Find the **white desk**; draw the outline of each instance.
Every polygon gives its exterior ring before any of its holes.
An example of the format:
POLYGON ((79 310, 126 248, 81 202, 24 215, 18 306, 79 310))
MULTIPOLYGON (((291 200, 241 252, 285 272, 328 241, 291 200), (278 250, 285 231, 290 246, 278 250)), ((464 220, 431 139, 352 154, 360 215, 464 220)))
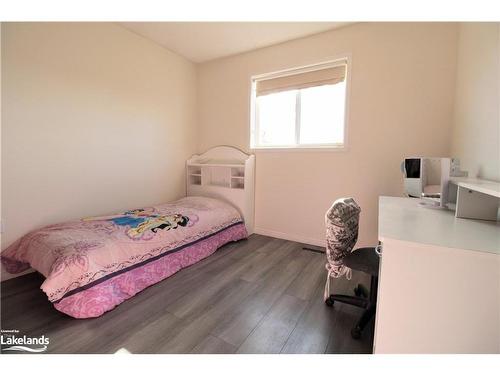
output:
POLYGON ((379 238, 383 245, 380 272, 374 347, 375 353, 500 353, 500 223, 457 218, 451 210, 425 208, 419 205, 420 200, 409 198, 379 197, 379 238))

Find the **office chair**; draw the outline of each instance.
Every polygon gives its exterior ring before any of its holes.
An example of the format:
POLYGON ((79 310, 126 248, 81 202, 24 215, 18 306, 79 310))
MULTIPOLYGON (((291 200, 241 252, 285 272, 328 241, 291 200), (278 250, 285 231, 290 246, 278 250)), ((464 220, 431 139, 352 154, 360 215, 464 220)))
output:
POLYGON ((326 268, 328 272, 324 296, 327 306, 333 306, 336 301, 359 307, 365 310, 360 319, 351 331, 351 336, 355 339, 359 339, 365 326, 375 315, 376 307, 379 261, 379 255, 377 247, 369 247, 352 250, 357 242, 358 234, 360 208, 352 198, 342 198, 335 201, 325 215, 327 244, 326 249, 327 261, 326 268), (345 276, 350 279, 352 269, 360 271, 371 275, 370 293, 360 283, 354 290, 355 296, 335 294, 330 295, 330 279, 345 276))

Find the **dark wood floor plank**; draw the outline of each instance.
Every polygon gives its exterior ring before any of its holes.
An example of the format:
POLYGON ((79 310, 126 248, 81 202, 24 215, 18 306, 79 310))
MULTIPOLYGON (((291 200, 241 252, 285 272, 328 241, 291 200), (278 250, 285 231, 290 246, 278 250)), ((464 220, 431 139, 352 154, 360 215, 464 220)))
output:
POLYGON ((218 302, 209 309, 205 311, 201 311, 197 318, 192 321, 185 320, 174 329, 170 335, 166 336, 162 343, 158 348, 158 353, 188 353, 192 350, 203 340, 208 336, 216 325, 224 315, 231 315, 235 307, 241 304, 244 300, 255 288, 255 284, 246 282, 242 280, 237 280, 226 290, 219 297, 218 302))
POLYGON ((246 339, 236 353, 280 353, 290 334, 293 330, 306 305, 306 301, 300 299, 295 297, 284 294, 273 306, 269 312, 250 335, 246 339))
POLYGON ((236 352, 237 348, 234 346, 226 342, 221 339, 211 335, 209 335, 196 346, 191 352, 195 354, 231 354, 236 352))
POLYGON ((268 237, 267 236, 267 241, 257 248, 256 251, 269 254, 270 253, 274 253, 277 248, 286 243, 287 243, 291 242, 286 240, 276 238, 268 237))
POLYGON ((286 293, 305 300, 310 300, 316 292, 318 282, 321 280, 326 281, 327 271, 326 273, 325 265, 326 261, 325 256, 315 253, 311 253, 311 260, 289 287, 287 288, 286 293))
MULTIPOLYGON (((120 350, 135 353, 225 353, 258 351, 296 353, 336 352, 349 353, 369 353, 372 347, 373 323, 364 334, 363 339, 358 342, 350 339, 350 329, 363 312, 359 309, 339 304, 325 311, 322 294, 325 273, 323 255, 302 250, 302 244, 253 234, 248 239, 225 245, 211 256, 144 290, 100 317, 92 319, 75 319, 57 311, 40 289, 44 277, 34 273, 0 283, 1 315, 0 324, 3 329, 18 329, 21 334, 36 336, 44 335, 50 339, 48 353, 114 353, 120 350), (273 332, 272 338, 266 334, 273 332)), ((332 293, 350 293, 359 280, 368 283, 370 277, 354 272, 351 282, 344 278, 332 281, 332 293)))
POLYGON ((213 334, 234 345, 239 347, 260 321, 293 281, 310 260, 311 254, 303 252, 297 251, 293 254, 285 258, 267 272, 258 283, 259 287, 242 305, 238 306, 237 311, 231 316, 227 316, 222 319, 214 330, 213 334))
POLYGON ((231 242, 218 249, 214 254, 191 266, 189 268, 193 272, 200 269, 204 272, 219 269, 225 265, 231 264, 233 259, 243 258, 256 251, 262 244, 268 242, 263 240, 260 236, 252 235, 247 239, 240 240, 235 242, 231 242))
POLYGON ((309 303, 283 348, 281 353, 294 354, 302 353, 313 354, 320 354, 325 353, 332 332, 336 323, 336 315, 332 313, 332 309, 324 303, 324 282, 326 278, 326 271, 324 277, 317 281, 314 295, 310 299, 309 303))
POLYGON ((266 255, 255 252, 251 252, 245 257, 239 260, 232 260, 231 264, 212 275, 210 284, 205 281, 200 287, 192 288, 183 296, 168 306, 167 310, 180 318, 192 317, 201 311, 205 309, 217 301, 217 295, 222 291, 248 269, 251 269, 255 264, 259 264, 266 255))
POLYGON ((3 298, 7 298, 14 297, 21 295, 26 292, 32 290, 32 285, 40 285, 44 282, 44 277, 40 274, 36 272, 32 272, 22 276, 24 283, 19 283, 17 278, 13 278, 8 280, 2 281, 0 284, 0 291, 3 298))
POLYGON ((167 318, 168 314, 165 310, 160 293, 146 293, 151 298, 143 299, 140 303, 132 298, 100 317, 92 319, 84 319, 78 320, 69 318, 70 320, 64 325, 59 326, 57 330, 50 335, 51 340, 50 351, 60 353, 66 352, 81 353, 112 353, 121 348, 130 336, 143 329, 149 324, 160 318, 167 318), (73 339, 68 340, 69 336, 73 339))
POLYGON ((271 241, 275 238, 270 237, 253 234, 243 241, 239 241, 242 243, 234 243, 226 245, 231 246, 233 250, 229 256, 233 259, 238 259, 245 255, 247 252, 258 251, 262 247, 269 243, 271 241))
POLYGON ((261 262, 255 264, 242 275, 242 279, 251 282, 257 281, 278 263, 283 261, 287 257, 295 250, 297 249, 296 243, 280 240, 273 240, 267 246, 263 246, 273 250, 269 252, 259 252, 259 255, 263 257, 261 262))
POLYGON ((110 341, 107 343, 105 352, 110 353, 115 353, 122 348, 126 350, 130 353, 143 353, 141 354, 155 353, 158 346, 169 333, 180 323, 180 319, 171 314, 165 312, 154 319, 150 320, 144 324, 132 328, 133 333, 114 341, 110 341))

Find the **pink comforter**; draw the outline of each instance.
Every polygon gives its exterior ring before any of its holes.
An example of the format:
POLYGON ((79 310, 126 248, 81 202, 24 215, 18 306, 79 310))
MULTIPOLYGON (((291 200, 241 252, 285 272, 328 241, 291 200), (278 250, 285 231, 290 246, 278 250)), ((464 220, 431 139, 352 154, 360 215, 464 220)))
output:
POLYGON ((219 247, 229 242, 245 238, 247 234, 242 218, 232 206, 218 200, 202 197, 187 197, 172 203, 128 211, 117 215, 88 218, 77 221, 48 226, 25 235, 2 252, 2 262, 9 273, 18 273, 31 266, 46 277, 41 288, 58 310, 77 318, 86 318, 99 316, 145 288, 162 280, 183 268, 195 263, 213 253, 219 247))

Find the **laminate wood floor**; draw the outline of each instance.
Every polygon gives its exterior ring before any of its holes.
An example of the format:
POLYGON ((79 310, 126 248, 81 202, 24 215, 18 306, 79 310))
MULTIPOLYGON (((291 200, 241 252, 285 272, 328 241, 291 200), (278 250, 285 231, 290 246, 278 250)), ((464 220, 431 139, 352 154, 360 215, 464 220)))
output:
MULTIPOLYGON (((253 234, 249 239, 226 245, 204 260, 145 290, 98 318, 78 320, 58 312, 39 288, 44 278, 34 273, 6 281, 1 284, 1 329, 14 329, 29 336, 44 335, 50 339, 48 353, 114 353, 120 350, 135 353, 371 353, 373 340, 373 322, 366 328, 361 340, 352 339, 349 331, 363 312, 358 308, 338 303, 332 308, 326 306, 323 300, 323 290, 326 276, 324 254, 302 250, 302 244, 253 234)), ((369 276, 354 271, 352 280, 340 279, 332 281, 332 292, 350 294, 358 281, 369 286, 369 276)))

